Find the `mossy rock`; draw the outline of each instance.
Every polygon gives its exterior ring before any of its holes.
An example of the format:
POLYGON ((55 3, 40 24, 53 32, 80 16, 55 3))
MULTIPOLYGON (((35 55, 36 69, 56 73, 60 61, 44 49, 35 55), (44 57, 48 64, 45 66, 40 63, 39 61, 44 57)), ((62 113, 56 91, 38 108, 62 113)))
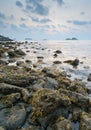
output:
POLYGON ((57 90, 53 90, 44 88, 45 89, 41 89, 35 92, 30 102, 31 103, 33 107, 32 116, 32 120, 35 121, 36 121, 37 118, 39 120, 44 118, 50 114, 54 114, 53 113, 57 108, 61 107, 65 106, 63 107, 68 107, 71 103, 69 98, 63 94, 60 94, 57 90))
POLYGON ((59 117, 56 121, 52 127, 52 130, 74 130, 71 124, 71 122, 63 117, 59 117))
POLYGON ((31 84, 35 81, 36 77, 35 76, 31 76, 31 74, 24 69, 23 68, 19 68, 15 66, 10 66, 4 65, 6 66, 0 66, 0 82, 2 83, 3 82, 14 85, 18 86, 25 87, 31 84))
POLYGON ((90 130, 91 128, 91 114, 85 113, 87 112, 82 112, 80 118, 81 119, 80 124, 80 130, 90 130))
POLYGON ((17 102, 20 98, 21 97, 20 93, 14 93, 12 94, 11 94, 4 96, 0 99, 0 103, 2 103, 6 105, 7 106, 12 106, 13 104, 13 103, 17 102))

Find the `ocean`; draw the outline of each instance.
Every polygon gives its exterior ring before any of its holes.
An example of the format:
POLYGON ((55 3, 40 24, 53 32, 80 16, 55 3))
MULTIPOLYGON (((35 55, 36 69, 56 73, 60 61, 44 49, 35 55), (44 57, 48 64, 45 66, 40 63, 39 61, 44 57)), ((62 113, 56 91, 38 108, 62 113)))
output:
POLYGON ((70 77, 72 80, 77 79, 86 82, 89 88, 91 86, 91 82, 87 81, 88 76, 91 72, 91 41, 89 40, 71 40, 55 41, 49 40, 51 41, 45 40, 43 41, 28 41, 27 43, 21 44, 19 48, 23 49, 26 53, 27 55, 21 60, 26 60, 30 59, 31 60, 33 64, 37 64, 38 60, 37 57, 44 57, 42 62, 39 64, 38 65, 37 69, 41 69, 43 67, 53 67, 59 70, 60 71, 66 71, 69 76, 70 74, 70 77), (80 62, 76 69, 73 66, 63 62, 67 60, 73 60, 77 58, 80 62), (55 59, 54 54, 56 50, 58 50, 62 51, 61 55, 60 53, 55 59), (59 61, 62 63, 60 64, 53 64, 54 61, 59 61))

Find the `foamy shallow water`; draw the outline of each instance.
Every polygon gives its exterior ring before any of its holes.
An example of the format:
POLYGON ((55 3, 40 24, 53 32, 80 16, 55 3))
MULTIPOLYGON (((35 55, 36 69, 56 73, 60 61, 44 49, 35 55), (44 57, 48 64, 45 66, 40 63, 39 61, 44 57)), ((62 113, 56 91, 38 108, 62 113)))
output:
POLYGON ((44 62, 39 65, 39 68, 44 67, 51 67, 51 66, 59 70, 60 71, 65 71, 69 74, 71 74, 71 79, 79 79, 86 82, 89 87, 91 86, 91 82, 86 81, 88 76, 90 72, 91 74, 91 41, 84 40, 84 41, 77 40, 73 41, 72 40, 70 41, 65 40, 63 41, 49 41, 45 40, 47 41, 30 42, 22 44, 19 48, 23 49, 26 53, 27 54, 24 58, 23 60, 29 59, 30 60, 34 63, 37 63, 37 56, 42 56, 44 57, 43 61, 44 62), (74 59, 77 58, 79 59, 81 63, 79 64, 77 68, 74 68, 70 65, 62 62, 64 62, 66 60, 74 59), (54 53, 57 50, 61 50, 62 52, 61 54, 57 54, 59 55, 55 58, 53 57, 54 53), (62 64, 56 65, 53 64, 53 61, 61 61, 62 63, 62 64))

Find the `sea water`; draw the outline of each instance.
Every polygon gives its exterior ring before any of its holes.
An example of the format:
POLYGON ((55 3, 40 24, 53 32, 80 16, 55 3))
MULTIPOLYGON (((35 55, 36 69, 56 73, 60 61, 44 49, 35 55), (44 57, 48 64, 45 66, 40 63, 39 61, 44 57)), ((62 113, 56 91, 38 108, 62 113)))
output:
POLYGON ((88 76, 91 72, 91 41, 89 40, 83 40, 85 41, 79 40, 71 40, 55 41, 49 40, 51 41, 46 40, 44 41, 33 41, 26 43, 23 44, 19 47, 22 49, 26 52, 27 56, 26 54, 25 59, 29 59, 33 62, 31 63, 37 63, 37 58, 38 56, 42 56, 44 57, 43 62, 39 65, 39 69, 43 67, 49 67, 53 66, 61 71, 66 71, 68 75, 72 75, 70 77, 72 80, 77 79, 81 80, 87 83, 89 87, 91 86, 91 82, 88 82, 87 80, 88 76), (77 59, 75 58, 79 59, 80 63, 77 67, 78 68, 75 68, 72 66, 66 63, 63 62, 67 60, 72 60, 77 59), (56 50, 59 50, 63 52, 60 54, 55 58, 54 55, 56 50), (54 65, 53 62, 56 61, 61 61, 62 63, 63 64, 58 64, 54 65))

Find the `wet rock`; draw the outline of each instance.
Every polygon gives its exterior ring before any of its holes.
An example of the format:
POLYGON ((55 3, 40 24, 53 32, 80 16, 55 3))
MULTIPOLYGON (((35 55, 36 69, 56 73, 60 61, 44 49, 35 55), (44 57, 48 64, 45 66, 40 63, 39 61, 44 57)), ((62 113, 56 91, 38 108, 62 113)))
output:
POLYGON ((68 60, 63 62, 66 63, 67 63, 71 65, 75 66, 79 65, 79 59, 74 59, 76 60, 68 60))
POLYGON ((14 58, 19 56, 13 51, 15 50, 9 50, 8 52, 9 58, 14 58))
POLYGON ((24 63, 24 61, 17 61, 16 64, 18 66, 25 64, 24 63))
POLYGON ((55 53, 59 54, 63 52, 59 50, 57 50, 56 49, 55 53))
POLYGON ((30 104, 31 103, 33 107, 32 114, 32 121, 36 122, 36 120, 42 124, 44 120, 47 120, 47 116, 51 115, 51 113, 52 115, 54 111, 61 106, 62 108, 62 106, 66 107, 70 105, 70 101, 67 95, 66 97, 64 94, 58 94, 60 93, 56 90, 47 89, 43 88, 45 89, 41 89, 35 92, 32 99, 30 100, 30 104))
POLYGON ((47 76, 52 78, 56 78, 59 74, 45 67, 42 69, 42 73, 43 71, 46 75, 47 76))
MULTIPOLYGON (((21 96, 20 93, 14 93, 12 94, 11 94, 4 96, 1 98, 0 99, 0 105, 2 103, 3 104, 2 107, 7 106, 5 107, 11 106, 20 99, 21 96)), ((0 108, 1 110, 1 106, 0 108)))
POLYGON ((42 127, 39 126, 36 126, 30 125, 29 127, 25 128, 17 129, 20 130, 45 130, 40 128, 42 127))
MULTIPOLYGON (((21 94, 23 100, 26 101, 27 101, 29 97, 29 93, 27 89, 18 87, 16 86, 4 83, 0 83, 0 93, 5 94, 6 94, 17 93, 17 92, 21 94)), ((20 97, 19 96, 19 94, 17 98, 15 98, 16 96, 16 94, 15 95, 13 94, 13 95, 15 99, 11 99, 11 101, 16 99, 20 97)))
POLYGON ((16 60, 12 58, 12 59, 7 60, 9 61, 7 62, 12 63, 16 62, 16 60))
POLYGON ((20 49, 18 50, 9 50, 8 53, 9 57, 12 58, 18 57, 21 56, 25 56, 26 55, 25 52, 24 52, 20 49))
POLYGON ((75 59, 73 62, 74 67, 75 66, 79 65, 79 59, 75 59))
POLYGON ((22 87, 26 87, 31 84, 33 84, 33 83, 36 79, 36 77, 32 76, 31 76, 30 72, 27 71, 23 68, 19 68, 16 66, 0 66, 0 69, 2 73, 0 73, 0 82, 4 82, 10 84, 22 87))
POLYGON ((3 58, 7 58, 8 57, 8 53, 6 52, 5 52, 0 56, 3 58))
POLYGON ((52 63, 57 64, 61 64, 63 62, 59 61, 55 61, 52 63))
POLYGON ((82 111, 79 107, 74 107, 72 113, 72 121, 76 122, 80 120, 80 115, 82 111))
POLYGON ((43 88, 45 84, 45 82, 46 81, 42 80, 40 81, 39 81, 35 84, 32 86, 32 88, 35 92, 36 91, 43 88))
POLYGON ((31 65, 32 61, 30 60, 25 60, 26 63, 30 63, 31 65))
POLYGON ((2 57, 2 55, 6 52, 7 52, 8 49, 4 47, 3 48, 0 44, 0 57, 2 57))
POLYGON ((0 64, 2 65, 6 65, 10 63, 6 60, 2 59, 0 59, 0 64))
POLYGON ((67 88, 67 90, 70 90, 81 94, 87 96, 88 94, 88 88, 84 85, 86 84, 79 81, 75 81, 71 82, 71 83, 67 88))
POLYGON ((56 123, 54 123, 53 127, 52 125, 53 129, 51 130, 74 130, 71 124, 71 122, 63 117, 59 117, 56 121, 56 123))
POLYGON ((59 88, 63 88, 67 89, 71 84, 71 80, 65 77, 65 74, 62 74, 61 76, 57 78, 57 79, 59 83, 59 88))
POLYGON ((44 57, 42 56, 37 56, 38 59, 44 59, 44 57))
POLYGON ((44 86, 45 88, 56 89, 58 86, 58 82, 54 79, 50 77, 46 77, 46 81, 44 86))
POLYGON ((76 92, 74 92, 64 89, 59 89, 59 92, 64 94, 69 97, 70 100, 72 104, 73 104, 81 108, 82 110, 87 111, 87 110, 89 106, 89 98, 88 97, 76 92))
POLYGON ((18 55, 22 56, 26 55, 25 52, 20 49, 16 50, 15 49, 15 53, 18 55))
POLYGON ((20 105, 16 105, 18 106, 14 106, 11 108, 6 108, 1 110, 0 113, 0 126, 8 130, 15 130, 23 125, 24 122, 26 117, 26 112, 24 106, 20 105))
POLYGON ((87 80, 90 81, 91 81, 91 73, 90 73, 87 80))
POLYGON ((54 56, 55 59, 58 55, 56 53, 52 56, 54 56))
POLYGON ((91 128, 91 114, 89 114, 84 112, 82 113, 80 118, 81 118, 80 126, 80 130, 90 130, 91 128))

